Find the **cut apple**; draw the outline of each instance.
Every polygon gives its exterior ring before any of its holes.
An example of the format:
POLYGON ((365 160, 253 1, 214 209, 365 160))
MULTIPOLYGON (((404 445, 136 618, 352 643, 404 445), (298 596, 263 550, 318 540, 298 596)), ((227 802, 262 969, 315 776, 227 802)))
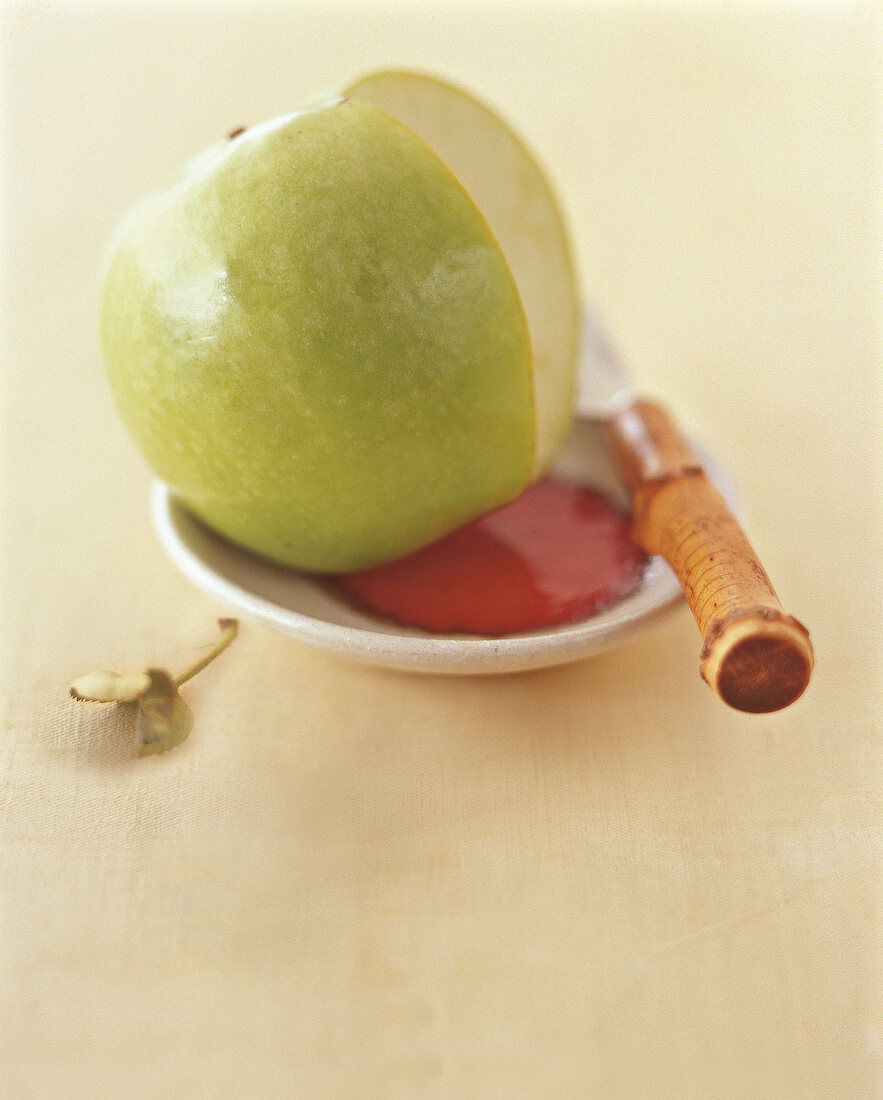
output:
POLYGON ((569 239, 560 206, 537 160, 510 127, 492 110, 465 91, 441 79, 417 73, 391 70, 367 75, 345 88, 344 94, 376 105, 415 131, 444 160, 484 215, 499 243, 515 279, 527 319, 533 356, 536 437, 533 472, 534 480, 548 469, 567 433, 572 417, 579 332, 579 297, 569 239))
POLYGON ((568 429, 573 403, 577 317, 575 287, 566 236, 554 197, 530 154, 498 117, 458 89, 432 78, 393 73, 370 77, 289 115, 254 125, 196 161, 166 193, 144 203, 119 227, 105 268, 101 310, 102 344, 108 375, 122 417, 151 466, 178 499, 213 530, 263 556, 308 572, 344 572, 399 558, 514 498, 546 470, 568 429))

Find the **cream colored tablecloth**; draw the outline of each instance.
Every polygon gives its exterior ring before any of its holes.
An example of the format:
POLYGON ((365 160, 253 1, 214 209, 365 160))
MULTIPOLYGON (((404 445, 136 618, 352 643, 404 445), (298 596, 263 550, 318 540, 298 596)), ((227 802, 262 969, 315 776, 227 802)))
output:
POLYGON ((873 4, 373 4, 76 5, 12 1, 0 10, 2 100, 3 732, 0 744, 0 1094, 17 1098, 512 1098, 868 1100, 881 1086, 880 245, 880 22, 873 4), (149 474, 120 426, 103 380, 95 329, 100 260, 115 222, 133 202, 171 179, 182 161, 232 128, 278 113, 338 80, 387 63, 428 69, 461 80, 504 110, 545 160, 569 213, 587 295, 597 303, 645 389, 668 400, 731 470, 749 529, 786 605, 811 627, 818 669, 805 697, 783 714, 752 719, 725 709, 697 677, 698 633, 685 610, 606 656, 540 673, 485 679, 412 677, 351 665, 246 623, 234 647, 188 689, 197 725, 180 750, 138 762, 108 712, 68 701, 69 678, 103 663, 185 664, 214 638, 220 607, 191 587, 162 554, 148 520, 149 474))

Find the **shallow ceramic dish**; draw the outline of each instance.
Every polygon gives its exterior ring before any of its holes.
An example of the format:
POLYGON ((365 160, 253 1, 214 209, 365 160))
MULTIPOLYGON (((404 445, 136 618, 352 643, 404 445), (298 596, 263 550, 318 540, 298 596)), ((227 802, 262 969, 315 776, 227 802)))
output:
MULTIPOLYGON (((399 625, 356 609, 326 581, 271 563, 234 545, 205 528, 159 481, 152 490, 152 517, 161 541, 174 563, 195 585, 219 601, 225 608, 307 644, 344 657, 400 670, 452 674, 477 674, 521 671, 574 661, 619 644, 682 602, 681 590, 671 570, 661 559, 651 558, 638 589, 612 607, 585 620, 548 629, 491 638, 462 635, 438 635, 399 625)), ((599 489, 625 507, 628 500, 604 446, 599 425, 592 420, 579 419, 553 470, 565 480, 599 489)), ((734 508, 732 484, 710 455, 697 446, 708 475, 734 508)))

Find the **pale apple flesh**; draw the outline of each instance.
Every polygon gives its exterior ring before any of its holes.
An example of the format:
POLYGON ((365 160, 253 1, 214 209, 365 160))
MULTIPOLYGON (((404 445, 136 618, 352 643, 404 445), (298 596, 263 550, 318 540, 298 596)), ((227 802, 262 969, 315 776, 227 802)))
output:
POLYGON ((155 472, 208 526, 265 557, 305 570, 332 572, 361 568, 403 555, 521 493, 534 474, 535 420, 530 339, 519 292, 499 244, 472 199, 443 162, 412 130, 374 106, 351 99, 334 101, 248 130, 196 167, 169 192, 136 210, 117 235, 106 270, 102 307, 102 340, 110 381, 124 420, 155 472))

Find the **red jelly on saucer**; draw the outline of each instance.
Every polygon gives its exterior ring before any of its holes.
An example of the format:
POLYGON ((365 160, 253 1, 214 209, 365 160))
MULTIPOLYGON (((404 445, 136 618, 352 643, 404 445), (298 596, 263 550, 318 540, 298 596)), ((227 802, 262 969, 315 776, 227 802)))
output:
POLYGON ((431 632, 503 635, 579 621, 605 609, 634 590, 640 582, 647 558, 630 538, 628 517, 599 492, 548 478, 532 486, 516 499, 404 558, 370 569, 340 576, 337 581, 353 600, 375 613, 431 632))

